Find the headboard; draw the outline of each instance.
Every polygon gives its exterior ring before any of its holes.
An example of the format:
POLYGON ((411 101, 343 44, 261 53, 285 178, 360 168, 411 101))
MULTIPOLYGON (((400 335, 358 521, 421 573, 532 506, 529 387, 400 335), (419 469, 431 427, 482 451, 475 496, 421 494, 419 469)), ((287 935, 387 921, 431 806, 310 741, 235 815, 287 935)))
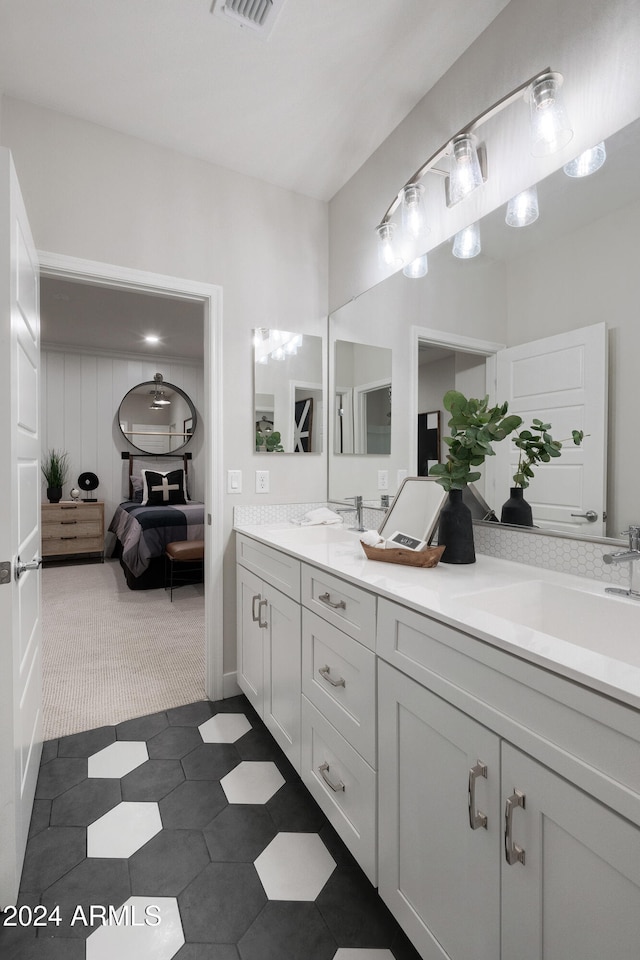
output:
POLYGON ((180 454, 170 454, 132 453, 128 451, 121 451, 121 460, 128 460, 129 464, 128 475, 128 482, 129 498, 133 500, 133 490, 132 481, 134 460, 145 459, 157 461, 172 460, 181 460, 183 463, 183 468, 185 472, 185 477, 188 482, 188 463, 192 458, 192 452, 187 452, 180 454))

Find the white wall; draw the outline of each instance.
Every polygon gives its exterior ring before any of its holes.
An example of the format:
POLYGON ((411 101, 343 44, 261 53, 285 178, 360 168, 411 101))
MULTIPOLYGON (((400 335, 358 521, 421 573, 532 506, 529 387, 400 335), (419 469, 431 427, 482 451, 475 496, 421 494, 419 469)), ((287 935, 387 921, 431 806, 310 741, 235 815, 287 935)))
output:
MULTIPOLYGON (((53 448, 69 452, 70 473, 63 491, 64 498, 68 498, 70 489, 76 485, 80 472, 92 471, 99 477, 99 488, 91 495, 105 502, 105 528, 109 525, 117 504, 128 496, 128 462, 121 459, 121 452, 132 448, 124 441, 118 426, 117 413, 120 402, 129 389, 142 381, 151 380, 160 365, 166 380, 180 387, 192 398, 200 422, 204 396, 204 378, 202 366, 196 364, 147 361, 119 356, 95 355, 44 348, 41 353, 42 373, 41 413, 43 451, 53 448)), ((194 458, 189 465, 189 486, 192 499, 203 499, 204 485, 203 427, 201 421, 189 446, 194 458)), ((138 473, 149 461, 133 461, 138 473)), ((43 479, 42 499, 46 502, 45 484, 43 479)))
MULTIPOLYGON (((259 325, 319 335, 325 334, 327 307, 327 204, 95 125, 7 97, 3 104, 1 140, 12 152, 37 247, 45 251, 219 285, 223 288, 224 413, 223 472, 230 468, 243 470, 244 494, 225 497, 224 516, 213 521, 223 524, 226 547, 224 574, 224 672, 235 669, 235 547, 230 540, 233 504, 254 501, 254 470, 264 464, 254 448, 252 330, 259 325)), ((271 494, 263 495, 262 502, 323 500, 326 494, 325 454, 321 456, 283 455, 269 460, 271 494)))
POLYGON ((576 134, 565 151, 545 159, 534 159, 520 145, 527 140, 527 113, 524 104, 514 105, 481 129, 488 151, 488 180, 482 190, 450 211, 444 207, 442 179, 434 175, 425 178, 431 218, 430 250, 466 224, 494 209, 525 187, 541 179, 575 155, 636 118, 640 101, 640 73, 637 52, 640 47, 640 11, 636 0, 542 0, 513 0, 330 202, 330 309, 335 309, 378 282, 383 276, 377 265, 374 228, 400 189, 418 167, 462 127, 514 88, 548 67, 564 74, 565 103, 576 134))

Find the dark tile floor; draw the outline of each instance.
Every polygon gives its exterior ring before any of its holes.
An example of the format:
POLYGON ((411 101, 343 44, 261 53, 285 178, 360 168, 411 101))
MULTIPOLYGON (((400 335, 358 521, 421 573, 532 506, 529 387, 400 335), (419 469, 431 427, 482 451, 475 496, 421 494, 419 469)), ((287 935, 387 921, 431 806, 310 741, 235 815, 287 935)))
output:
POLYGON ((418 960, 418 955, 244 697, 212 703, 202 702, 45 743, 20 891, 20 914, 2 913, 0 957, 6 960, 259 960, 418 960))

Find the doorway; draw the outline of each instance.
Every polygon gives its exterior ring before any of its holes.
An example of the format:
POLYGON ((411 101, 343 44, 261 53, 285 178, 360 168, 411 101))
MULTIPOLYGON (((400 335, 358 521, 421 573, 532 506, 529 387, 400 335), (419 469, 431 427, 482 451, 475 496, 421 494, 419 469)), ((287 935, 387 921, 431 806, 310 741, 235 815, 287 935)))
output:
POLYGON ((204 453, 202 457, 203 482, 202 487, 205 506, 205 548, 208 559, 205 576, 205 691, 210 699, 220 699, 223 694, 222 647, 222 531, 220 519, 222 515, 222 489, 217 479, 221 475, 222 399, 222 370, 221 349, 222 335, 221 290, 217 286, 100 263, 40 252, 41 277, 45 280, 51 278, 157 298, 170 298, 193 305, 201 312, 203 328, 203 360, 204 364, 202 410, 204 453))

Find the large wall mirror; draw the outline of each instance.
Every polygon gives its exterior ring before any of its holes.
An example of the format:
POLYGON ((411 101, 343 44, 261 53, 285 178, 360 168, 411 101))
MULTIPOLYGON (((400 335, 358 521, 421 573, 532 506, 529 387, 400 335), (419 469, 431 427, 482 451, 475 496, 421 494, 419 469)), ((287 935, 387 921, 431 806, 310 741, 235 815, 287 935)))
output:
POLYGON ((321 453, 323 448, 324 402, 323 377, 323 354, 322 337, 268 328, 259 328, 254 331, 254 394, 255 452, 321 453))
POLYGON ((188 395, 176 385, 164 381, 161 374, 156 374, 154 380, 143 382, 130 389, 121 402, 118 411, 118 423, 124 438, 141 452, 152 454, 167 454, 181 450, 191 439, 196 429, 197 417, 195 406, 188 395))
MULTIPOLYGON (((495 388, 489 345, 513 347, 606 322, 608 397, 603 403, 602 423, 584 443, 601 444, 606 451, 606 536, 619 539, 621 532, 640 519, 636 477, 640 464, 635 396, 640 342, 637 224, 640 213, 640 120, 606 141, 607 161, 594 175, 572 179, 561 169, 538 184, 539 218, 529 226, 515 229, 505 224, 506 205, 480 220, 481 254, 465 261, 454 257, 450 240, 429 254, 428 276, 416 281, 396 274, 335 312, 330 319, 330 335, 366 340, 366 329, 372 330, 372 344, 393 346, 394 377, 393 382, 394 415, 391 442, 390 493, 397 489, 395 469, 418 475, 416 415, 437 409, 437 400, 451 386, 471 395, 481 395, 495 388), (427 332, 445 331, 448 336, 432 341, 427 332), (442 338, 452 342, 443 350, 442 338)), ((329 494, 332 500, 359 493, 372 500, 380 497, 376 470, 364 465, 355 479, 346 475, 337 456, 329 455, 329 494)), ((498 514, 511 482, 507 466, 503 476, 495 477, 483 492, 498 514)), ((525 495, 535 503, 537 475, 525 495)), ((446 437, 448 414, 441 411, 441 433, 446 437)), ((555 475, 549 470, 539 488, 548 488, 555 475)), ((592 526, 585 520, 578 533, 594 535, 592 526)))

